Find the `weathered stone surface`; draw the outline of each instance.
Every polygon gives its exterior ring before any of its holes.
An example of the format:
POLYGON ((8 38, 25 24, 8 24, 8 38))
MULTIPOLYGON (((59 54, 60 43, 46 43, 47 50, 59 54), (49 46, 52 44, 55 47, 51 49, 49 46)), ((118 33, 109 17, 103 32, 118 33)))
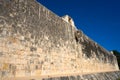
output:
MULTIPOLYGON (((46 78, 41 79, 44 80, 115 80, 120 79, 120 72, 115 71, 117 72, 112 72, 100 73, 94 74, 90 74, 79 76, 80 75, 74 76, 70 76, 60 77, 46 78)), ((38 80, 37 78, 36 80, 38 80)))
MULTIPOLYGON (((34 0, 0 0, 0 74, 2 78, 7 77, 15 77, 42 76, 61 75, 80 74, 96 72, 114 71, 118 70, 118 67, 116 58, 114 55, 107 51, 89 38, 80 30, 77 30, 74 25, 70 24, 67 22, 63 20, 63 18, 56 15, 52 12, 34 0)), ((72 76, 69 78, 75 79, 78 77, 72 77, 72 76)), ((89 76, 87 77, 94 78, 90 76, 89 76)))

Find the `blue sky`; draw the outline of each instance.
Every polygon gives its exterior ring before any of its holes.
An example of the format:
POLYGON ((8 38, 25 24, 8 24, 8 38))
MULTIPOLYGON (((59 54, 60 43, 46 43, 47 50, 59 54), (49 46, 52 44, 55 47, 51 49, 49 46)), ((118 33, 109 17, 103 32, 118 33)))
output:
POLYGON ((110 51, 111 50, 116 50, 120 51, 120 0, 36 0, 39 2, 43 5, 45 6, 53 12, 57 14, 59 16, 63 16, 67 14, 73 18, 75 22, 76 27, 81 30, 92 39, 105 48, 110 51))

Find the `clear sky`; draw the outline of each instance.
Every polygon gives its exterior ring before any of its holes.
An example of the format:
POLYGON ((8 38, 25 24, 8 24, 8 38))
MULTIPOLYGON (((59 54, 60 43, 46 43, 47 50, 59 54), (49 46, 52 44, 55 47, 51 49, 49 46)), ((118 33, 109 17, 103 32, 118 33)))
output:
POLYGON ((43 5, 45 6, 53 12, 57 14, 59 16, 63 16, 67 14, 72 17, 75 22, 76 27, 81 30, 92 39, 105 48, 110 51, 111 50, 116 50, 120 51, 120 0, 36 0, 38 1, 43 5))

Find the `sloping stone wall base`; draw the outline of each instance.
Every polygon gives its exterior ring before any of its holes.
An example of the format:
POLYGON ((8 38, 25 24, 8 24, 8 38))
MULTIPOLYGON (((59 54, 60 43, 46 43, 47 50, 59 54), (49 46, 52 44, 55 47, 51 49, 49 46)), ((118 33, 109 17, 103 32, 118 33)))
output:
POLYGON ((84 75, 70 76, 61 77, 51 78, 45 78, 42 80, 118 80, 120 77, 120 71, 116 71, 114 72, 110 72, 102 73, 90 74, 84 75))
POLYGON ((99 73, 88 74, 80 75, 75 75, 75 74, 68 76, 62 76, 56 75, 58 76, 60 77, 56 77, 44 76, 35 76, 37 77, 33 76, 22 77, 18 77, 12 78, 14 77, 8 78, 3 78, 3 80, 120 80, 120 71, 115 71, 113 72, 105 72, 101 73, 103 72, 99 73))

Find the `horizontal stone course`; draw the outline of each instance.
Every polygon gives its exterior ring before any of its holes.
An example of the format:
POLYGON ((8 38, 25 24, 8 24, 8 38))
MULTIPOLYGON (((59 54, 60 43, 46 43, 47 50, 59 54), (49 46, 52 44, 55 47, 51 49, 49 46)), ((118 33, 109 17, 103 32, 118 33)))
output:
MULTIPOLYGON (((115 80, 120 79, 120 71, 113 71, 115 72, 111 72, 97 73, 91 74, 81 75, 71 76, 67 76, 61 77, 63 76, 59 77, 55 77, 51 78, 53 77, 49 78, 44 78, 41 80, 115 80)), ((36 78, 36 80, 37 80, 37 79, 36 78)))

